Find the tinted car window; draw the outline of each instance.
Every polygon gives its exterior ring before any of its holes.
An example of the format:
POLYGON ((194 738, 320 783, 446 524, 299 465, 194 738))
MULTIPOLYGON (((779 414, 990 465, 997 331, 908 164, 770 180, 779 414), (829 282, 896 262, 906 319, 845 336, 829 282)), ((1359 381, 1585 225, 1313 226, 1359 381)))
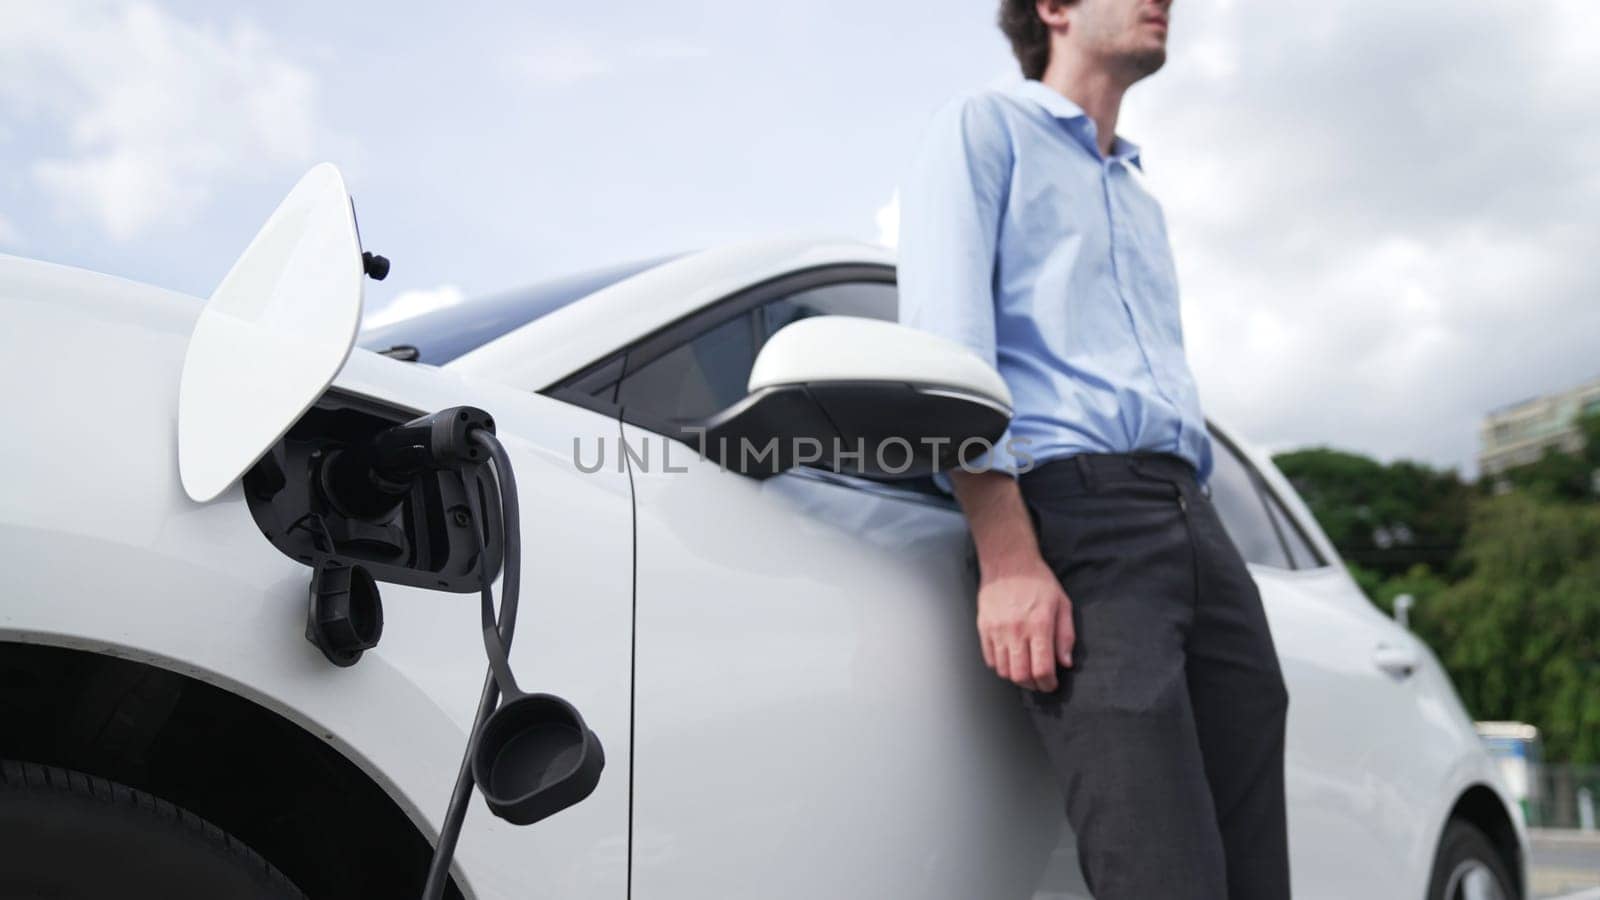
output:
POLYGON ((1314 550, 1287 512, 1276 499, 1269 495, 1265 497, 1271 516, 1288 548, 1288 552, 1293 566, 1298 569, 1315 568, 1325 564, 1320 554, 1314 550))
MULTIPOLYGON (((767 302, 710 329, 633 370, 622 380, 618 391, 625 419, 648 427, 699 420, 723 410, 745 396, 749 374, 760 346, 781 328, 796 321, 818 315, 844 315, 892 321, 898 318, 896 285, 887 281, 853 281, 826 285, 799 291, 767 302)), ((948 500, 930 478, 895 480, 893 490, 924 494, 948 500)), ((593 396, 605 393, 614 382, 602 379, 606 383, 586 388, 593 396)))
POLYGON ((1223 441, 1213 439, 1213 470, 1210 477, 1211 500, 1240 554, 1247 562, 1290 569, 1290 562, 1250 471, 1242 460, 1223 441))
POLYGON ((399 346, 415 347, 419 351, 417 361, 440 366, 550 312, 674 258, 664 257, 643 261, 635 261, 561 277, 526 288, 445 307, 382 326, 363 330, 358 339, 359 347, 379 351, 399 346))
POLYGON ((849 282, 808 289, 768 303, 763 308, 764 323, 763 343, 780 329, 801 319, 823 315, 844 315, 894 321, 898 318, 896 285, 886 282, 849 282))
POLYGON ((755 310, 722 323, 632 371, 622 380, 618 398, 624 409, 643 413, 652 419, 677 423, 701 419, 731 405, 743 397, 756 352, 755 310))
POLYGON ((783 327, 801 319, 822 315, 845 315, 891 320, 898 316, 895 284, 887 282, 844 282, 802 290, 768 302, 706 331, 631 371, 622 381, 618 398, 623 406, 659 422, 685 422, 705 418, 743 398, 756 354, 765 341, 783 327))

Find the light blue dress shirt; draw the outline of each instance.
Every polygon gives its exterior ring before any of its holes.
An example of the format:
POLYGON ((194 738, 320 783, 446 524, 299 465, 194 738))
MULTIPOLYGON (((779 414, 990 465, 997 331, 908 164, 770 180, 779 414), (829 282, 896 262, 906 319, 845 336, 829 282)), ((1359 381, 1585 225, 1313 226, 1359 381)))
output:
POLYGON ((984 463, 1014 473, 1072 453, 1127 453, 1136 450, 1175 453, 1195 465, 1202 485, 1211 477, 1211 442, 1184 350, 1176 274, 1161 207, 1143 186, 1138 147, 1118 137, 1109 158, 1101 155, 1090 116, 1054 89, 1030 79, 1011 88, 964 94, 938 112, 901 188, 899 239, 899 305, 901 321, 960 342, 994 365, 1010 387, 1017 415, 984 463))
POLYGON ((1211 450, 1195 383, 1185 358, 1175 269, 1160 206, 1143 186, 1138 147, 1118 138, 1108 158, 1098 151, 1095 124, 1074 102, 1031 79, 1007 90, 972 93, 953 102, 937 115, 902 187, 898 278, 901 322, 956 340, 995 365, 1013 393, 1015 415, 1008 431, 983 463, 1014 474, 1055 458, 1082 452, 1162 451, 1177 454, 1195 465, 1202 486, 1210 479, 1211 450))

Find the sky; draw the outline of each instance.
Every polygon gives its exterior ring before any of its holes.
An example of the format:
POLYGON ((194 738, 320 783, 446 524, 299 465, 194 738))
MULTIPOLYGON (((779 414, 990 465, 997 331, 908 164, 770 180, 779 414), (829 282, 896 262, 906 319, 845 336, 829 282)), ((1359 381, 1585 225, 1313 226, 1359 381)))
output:
MULTIPOLYGON (((602 264, 775 235, 840 236, 894 244, 895 188, 931 114, 954 95, 1019 78, 987 0, 826 0, 774 5, 720 0, 613 4, 100 2, 96 0, 0 0, 0 252, 76 265, 205 297, 298 176, 321 160, 339 165, 355 198, 364 244, 394 261, 388 281, 368 286, 370 315, 391 317, 602 264)), ((1176 0, 1167 68, 1129 92, 1119 132, 1142 145, 1147 181, 1165 206, 1180 277, 1186 342, 1206 412, 1268 450, 1320 445, 1474 472, 1480 422, 1489 409, 1600 376, 1600 20, 1590 0, 1321 0, 1176 0)))

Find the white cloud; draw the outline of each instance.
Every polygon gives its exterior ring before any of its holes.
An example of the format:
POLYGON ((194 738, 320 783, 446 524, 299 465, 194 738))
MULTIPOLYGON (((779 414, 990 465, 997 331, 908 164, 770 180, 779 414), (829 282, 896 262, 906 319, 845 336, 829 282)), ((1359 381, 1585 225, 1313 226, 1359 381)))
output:
POLYGON ((147 3, 116 5, 98 2, 6 3, 0 0, 0 91, 0 104, 14 118, 43 121, 58 133, 59 145, 45 151, 28 169, 35 184, 67 217, 91 220, 113 239, 127 240, 153 225, 189 222, 222 181, 289 171, 310 162, 316 141, 316 81, 310 72, 291 61, 257 30, 241 23, 224 30, 190 23, 147 3))
POLYGON ((442 308, 458 305, 466 299, 461 287, 451 284, 446 284, 430 289, 412 289, 401 292, 383 307, 368 312, 363 316, 362 329, 370 329, 385 326, 442 308))
POLYGON ((1298 16, 1276 16, 1269 0, 1232 0, 1233 15, 1219 15, 1219 0, 1197 0, 1179 13, 1169 68, 1131 93, 1121 130, 1142 144, 1152 186, 1165 205, 1183 286, 1186 338, 1206 409, 1251 438, 1272 447, 1327 443, 1387 458, 1411 457, 1472 473, 1483 412, 1508 401, 1561 388, 1600 372, 1593 346, 1600 337, 1600 272, 1587 262, 1600 241, 1600 182, 1592 165, 1600 150, 1600 63, 1600 23, 1590 5, 1562 0, 1530 18, 1514 7, 1464 7, 1446 0, 1422 0, 1403 6, 1336 0, 1298 16))
POLYGON ((609 37, 601 41, 573 34, 555 34, 538 38, 504 62, 506 70, 515 76, 538 84, 563 86, 645 65, 705 58, 709 52, 702 46, 674 38, 658 37, 619 40, 609 37))
POLYGON ((17 226, 5 214, 0 214, 0 247, 16 248, 22 245, 22 235, 17 226))
POLYGON ((876 211, 874 217, 877 230, 877 240, 880 245, 895 249, 898 245, 898 234, 900 223, 900 205, 897 190, 887 203, 876 211))
POLYGON ((653 61, 687 60, 706 58, 709 54, 708 49, 702 45, 680 39, 669 37, 652 37, 622 44, 625 55, 638 59, 653 61))
POLYGON ((601 55, 597 48, 590 43, 572 38, 557 38, 508 60, 508 68, 514 73, 535 82, 553 85, 564 85, 609 73, 613 68, 613 61, 601 55))

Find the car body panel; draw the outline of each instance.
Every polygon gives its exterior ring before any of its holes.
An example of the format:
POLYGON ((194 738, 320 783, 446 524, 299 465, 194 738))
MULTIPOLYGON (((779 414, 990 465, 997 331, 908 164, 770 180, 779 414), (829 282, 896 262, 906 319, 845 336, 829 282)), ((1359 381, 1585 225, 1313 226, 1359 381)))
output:
POLYGON ((757 482, 685 453, 662 466, 660 437, 628 425, 627 439, 652 465, 633 474, 639 504, 635 836, 634 885, 640 897, 888 897, 950 898, 1028 896, 1060 833, 1060 799, 1015 688, 989 676, 973 639, 973 580, 964 520, 949 506, 874 494, 793 472, 757 482))
POLYGON ((1438 769, 1428 747, 1417 747, 1415 753, 1394 753, 1416 737, 1414 685, 1388 677, 1370 663, 1378 630, 1347 603, 1326 575, 1275 571, 1258 566, 1251 569, 1261 590, 1290 693, 1285 770, 1290 813, 1291 867, 1296 896, 1405 897, 1404 885, 1395 884, 1394 873, 1403 870, 1413 838, 1429 824, 1421 819, 1432 811, 1393 802, 1402 791, 1413 788, 1419 767, 1438 769))

